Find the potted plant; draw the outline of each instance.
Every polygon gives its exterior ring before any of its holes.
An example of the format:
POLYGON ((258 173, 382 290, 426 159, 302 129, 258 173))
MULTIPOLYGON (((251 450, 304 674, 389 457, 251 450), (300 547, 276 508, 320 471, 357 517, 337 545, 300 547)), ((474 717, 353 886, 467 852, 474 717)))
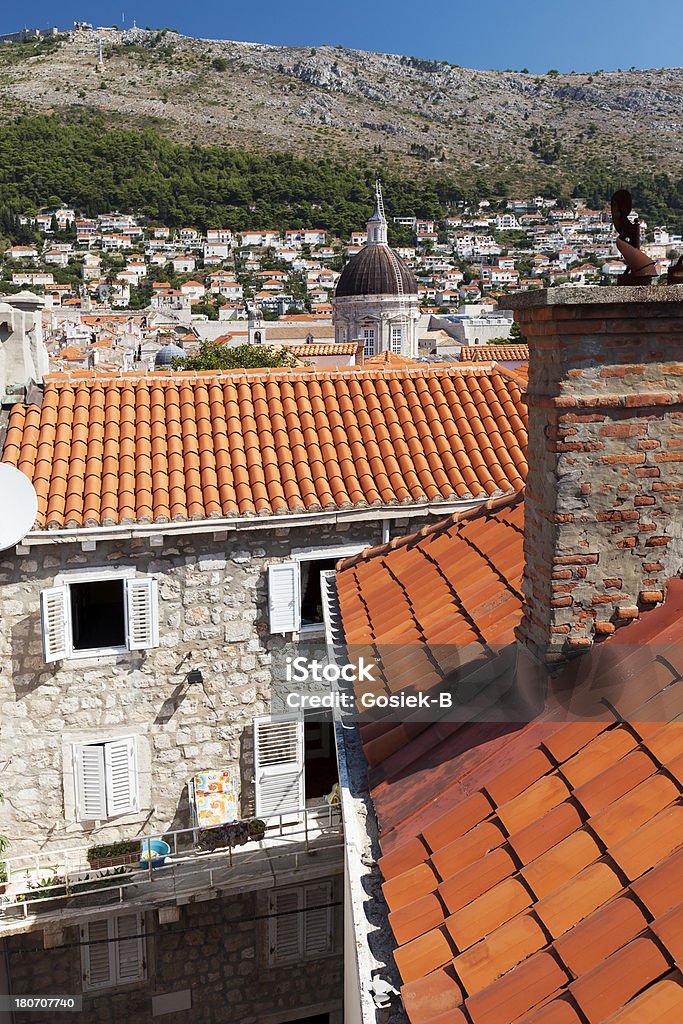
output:
POLYGON ((91 868, 96 869, 136 863, 140 858, 140 841, 123 841, 90 847, 87 851, 86 856, 91 868))
POLYGON ((266 825, 264 821, 260 819, 251 819, 248 823, 249 840, 259 841, 264 838, 266 830, 266 825))

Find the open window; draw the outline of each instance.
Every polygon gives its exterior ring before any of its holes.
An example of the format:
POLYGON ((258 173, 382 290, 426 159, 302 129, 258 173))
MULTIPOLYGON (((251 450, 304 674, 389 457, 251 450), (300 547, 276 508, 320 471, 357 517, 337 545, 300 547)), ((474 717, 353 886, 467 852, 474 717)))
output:
POLYGON ((156 580, 128 577, 104 576, 96 579, 76 579, 43 591, 41 595, 41 616, 44 659, 47 663, 74 657, 148 649, 158 646, 158 597, 156 580))
POLYGON ((281 634, 295 632, 320 634, 324 631, 325 619, 325 578, 334 573, 337 562, 342 558, 360 552, 367 545, 362 544, 344 548, 299 553, 292 561, 277 563, 268 568, 268 596, 270 633, 281 634))
POLYGON ((321 806, 337 781, 338 775, 333 725, 331 713, 318 711, 303 715, 262 716, 254 720, 254 766, 256 816, 283 815, 301 811, 304 807, 321 806))
POLYGON ((256 816, 289 814, 304 807, 304 742, 303 719, 296 716, 265 716, 254 719, 254 771, 256 816))

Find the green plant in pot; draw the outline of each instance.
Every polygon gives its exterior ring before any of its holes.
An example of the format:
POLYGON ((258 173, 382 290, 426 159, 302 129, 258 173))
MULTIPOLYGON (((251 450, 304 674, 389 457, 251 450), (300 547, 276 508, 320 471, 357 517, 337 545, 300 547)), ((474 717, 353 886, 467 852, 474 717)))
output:
POLYGON ((248 823, 248 829, 249 839, 258 841, 264 838, 266 830, 266 825, 264 821, 260 819, 251 819, 248 823))
POLYGON ((140 852, 140 843, 138 840, 122 841, 109 844, 90 847, 86 855, 89 863, 92 868, 108 867, 136 862, 139 858, 140 852))

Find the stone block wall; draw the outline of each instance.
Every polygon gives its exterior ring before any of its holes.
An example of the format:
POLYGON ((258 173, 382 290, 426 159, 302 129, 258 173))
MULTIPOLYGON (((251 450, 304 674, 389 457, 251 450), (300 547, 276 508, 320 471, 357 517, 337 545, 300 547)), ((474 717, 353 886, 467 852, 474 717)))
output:
MULTIPOLYGON (((151 547, 147 540, 98 543, 94 551, 83 552, 79 543, 31 546, 28 554, 0 553, 0 764, 6 764, 0 783, 5 799, 0 808, 0 832, 10 836, 8 855, 134 837, 138 834, 188 826, 187 782, 197 771, 219 767, 239 768, 242 780, 242 814, 253 813, 252 718, 269 713, 273 659, 289 640, 269 633, 267 601, 267 567, 275 561, 287 559, 295 548, 381 543, 382 523, 372 521, 354 525, 244 531, 216 541, 211 534, 165 538, 163 547, 151 547), (159 576, 160 646, 154 650, 44 664, 41 642, 40 594, 64 570, 133 566, 141 573, 159 576), (70 754, 73 743, 98 741, 124 735, 136 735, 141 803, 139 811, 93 828, 75 821, 73 773, 70 754), (202 667, 204 686, 186 684, 187 671, 202 667)), ((425 517, 404 521, 394 534, 416 528, 432 519, 425 517)))
POLYGON ((530 343, 529 420, 529 469, 525 505, 525 614, 519 633, 536 651, 550 657, 585 648, 638 616, 641 610, 662 601, 666 581, 683 569, 683 288, 636 288, 563 290, 513 299, 521 329, 530 343))
MULTIPOLYGON (((268 956, 269 935, 267 893, 244 892, 213 900, 181 906, 179 921, 161 925, 155 911, 145 913, 147 979, 131 985, 83 994, 83 1012, 72 1017, 90 1024, 147 1024, 153 1020, 174 1024, 191 1020, 195 1024, 253 1024, 279 1013, 286 1021, 294 1011, 302 1010, 301 1017, 321 1012, 339 1013, 343 991, 341 906, 335 906, 334 951, 324 956, 272 966, 268 956), (153 997, 158 995, 185 992, 191 990, 191 1009, 153 1016, 153 997)), ((69 927, 63 931, 63 945, 44 950, 40 930, 6 939, 11 990, 15 994, 81 994, 83 990, 79 927, 69 927)), ((341 879, 338 875, 333 898, 336 905, 341 903, 341 879)))

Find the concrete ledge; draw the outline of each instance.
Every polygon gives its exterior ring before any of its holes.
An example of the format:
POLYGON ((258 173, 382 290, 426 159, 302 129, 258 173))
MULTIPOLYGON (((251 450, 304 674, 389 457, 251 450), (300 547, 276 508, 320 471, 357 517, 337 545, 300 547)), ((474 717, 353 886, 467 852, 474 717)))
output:
POLYGON ((549 306, 658 304, 663 303, 683 303, 683 284, 673 285, 629 286, 610 286, 562 287, 533 290, 512 295, 505 296, 505 307, 514 310, 534 309, 549 306))

